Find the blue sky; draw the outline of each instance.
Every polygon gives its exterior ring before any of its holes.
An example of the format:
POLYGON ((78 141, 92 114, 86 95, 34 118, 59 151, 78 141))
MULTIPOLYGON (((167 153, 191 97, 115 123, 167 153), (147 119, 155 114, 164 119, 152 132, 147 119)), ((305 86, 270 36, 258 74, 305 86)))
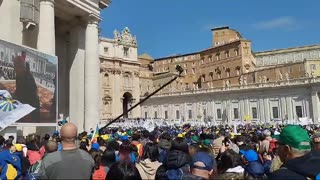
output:
POLYGON ((212 34, 210 29, 214 27, 227 25, 231 28, 239 31, 243 37, 252 41, 254 51, 259 51, 299 46, 315 44, 320 44, 320 15, 319 10, 320 4, 319 0, 300 1, 296 0, 270 0, 266 1, 254 0, 239 1, 239 0, 222 1, 210 0, 129 0, 113 0, 110 6, 102 12, 103 19, 100 25, 102 29, 102 36, 109 37, 113 37, 114 28, 120 31, 126 26, 130 28, 132 34, 137 36, 138 46, 138 53, 141 54, 146 52, 154 58, 158 58, 176 54, 181 54, 195 52, 210 47, 212 34))

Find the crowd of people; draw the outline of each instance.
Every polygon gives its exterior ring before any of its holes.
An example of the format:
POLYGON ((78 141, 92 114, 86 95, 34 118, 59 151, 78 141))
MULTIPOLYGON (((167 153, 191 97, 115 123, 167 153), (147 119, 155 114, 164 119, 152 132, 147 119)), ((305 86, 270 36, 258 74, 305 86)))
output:
POLYGON ((155 128, 151 132, 141 127, 133 127, 129 128, 119 127, 104 128, 94 132, 83 132, 78 134, 76 125, 67 123, 51 135, 47 134, 42 138, 38 135, 30 135, 25 138, 21 137, 15 140, 12 136, 6 139, 0 135, 0 160, 1 170, 0 179, 118 179, 225 179, 320 179, 320 128, 316 125, 301 126, 297 125, 264 126, 256 125, 240 125, 236 128, 226 125, 207 127, 192 127, 189 123, 179 127, 164 126, 155 128))
POLYGON ((13 68, 3 67, 0 66, 0 80, 14 80, 15 78, 15 72, 13 68))

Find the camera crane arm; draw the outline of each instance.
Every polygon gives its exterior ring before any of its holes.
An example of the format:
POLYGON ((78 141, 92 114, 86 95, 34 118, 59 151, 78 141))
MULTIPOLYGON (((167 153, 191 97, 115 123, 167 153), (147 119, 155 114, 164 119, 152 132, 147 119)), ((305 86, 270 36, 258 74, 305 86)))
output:
MULTIPOLYGON (((179 74, 165 84, 153 92, 143 99, 141 100, 136 104, 130 108, 128 110, 126 113, 130 112, 132 110, 147 100, 155 94, 173 82, 179 77, 181 77, 182 72, 184 71, 182 67, 179 65, 176 66, 176 70, 178 73, 179 74)), ((117 117, 113 120, 111 121, 103 127, 101 129, 105 128, 109 126, 121 118, 125 113, 123 113, 117 117)))

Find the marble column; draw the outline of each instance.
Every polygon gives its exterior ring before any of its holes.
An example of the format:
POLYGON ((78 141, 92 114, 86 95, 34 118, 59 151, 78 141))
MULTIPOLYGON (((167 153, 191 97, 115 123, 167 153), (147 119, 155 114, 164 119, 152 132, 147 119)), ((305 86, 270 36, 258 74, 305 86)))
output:
POLYGON ((100 119, 100 111, 99 113, 100 107, 99 108, 100 100, 100 74, 99 76, 100 68, 100 64, 98 48, 98 28, 99 18, 89 14, 88 25, 87 23, 85 42, 85 76, 84 74, 85 83, 84 87, 85 91, 85 130, 89 130, 91 128, 95 129, 96 125, 99 123, 100 119))
POLYGON ((55 23, 54 4, 54 0, 40 0, 40 11, 39 30, 37 42, 37 49, 41 51, 42 52, 47 53, 51 55, 55 55, 55 23))
POLYGON ((312 108, 313 116, 312 118, 314 123, 319 123, 320 117, 320 108, 319 95, 317 91, 313 91, 311 92, 311 96, 312 108))

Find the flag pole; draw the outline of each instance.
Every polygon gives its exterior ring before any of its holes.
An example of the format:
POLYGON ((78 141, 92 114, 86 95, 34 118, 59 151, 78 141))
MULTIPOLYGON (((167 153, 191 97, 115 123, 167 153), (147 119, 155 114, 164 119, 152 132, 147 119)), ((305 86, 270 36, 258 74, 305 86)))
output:
POLYGON ((121 118, 124 114, 129 112, 144 102, 158 92, 170 84, 174 81, 179 77, 181 77, 182 72, 184 71, 182 67, 179 65, 176 66, 176 70, 178 73, 179 74, 165 84, 153 92, 143 99, 141 100, 133 106, 126 111, 128 112, 124 112, 113 120, 111 121, 103 127, 101 129, 105 128, 109 126, 121 118))

